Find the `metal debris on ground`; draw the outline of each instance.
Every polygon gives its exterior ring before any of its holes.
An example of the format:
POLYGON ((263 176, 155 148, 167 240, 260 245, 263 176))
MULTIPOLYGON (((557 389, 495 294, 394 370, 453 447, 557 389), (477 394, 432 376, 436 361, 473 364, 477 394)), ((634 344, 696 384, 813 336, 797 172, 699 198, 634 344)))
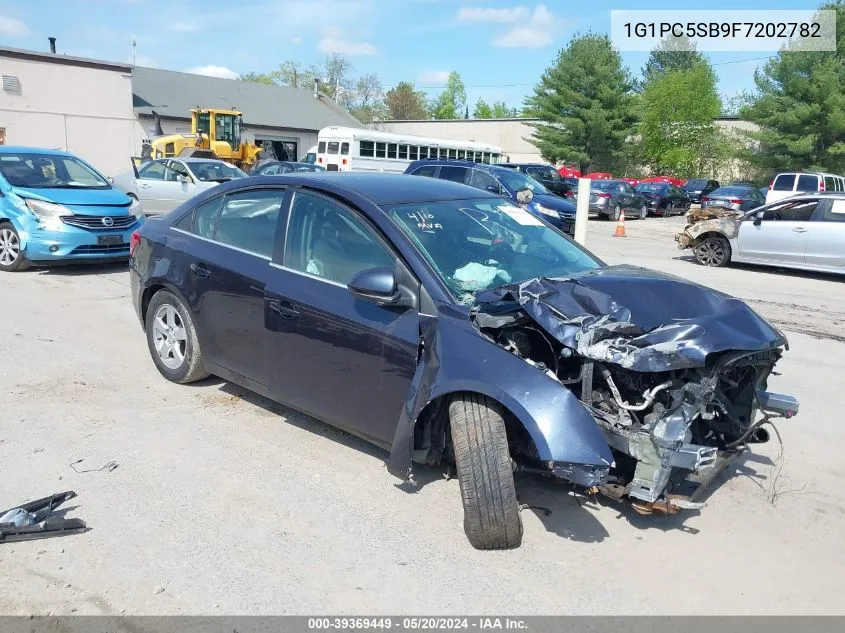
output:
POLYGON ((71 463, 70 466, 75 472, 80 473, 84 473, 105 471, 110 472, 114 470, 118 467, 118 463, 114 461, 110 461, 105 464, 99 468, 83 469, 78 469, 75 465, 84 461, 84 458, 71 463))
POLYGON ((77 496, 74 491, 67 491, 23 504, 0 513, 0 543, 5 542, 27 540, 80 532, 86 530, 86 524, 80 519, 67 519, 51 516, 52 512, 61 504, 77 496))

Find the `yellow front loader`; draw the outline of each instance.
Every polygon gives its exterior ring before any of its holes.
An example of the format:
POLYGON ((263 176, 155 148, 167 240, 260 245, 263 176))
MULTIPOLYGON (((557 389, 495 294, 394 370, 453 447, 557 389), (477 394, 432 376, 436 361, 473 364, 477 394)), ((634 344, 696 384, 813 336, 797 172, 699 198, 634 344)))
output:
POLYGON ((142 146, 142 160, 191 156, 207 158, 216 158, 232 163, 246 171, 250 169, 257 161, 260 148, 251 143, 244 142, 242 137, 243 129, 242 113, 236 110, 208 109, 199 107, 191 110, 191 133, 163 135, 158 117, 155 113, 157 131, 161 134, 142 146))

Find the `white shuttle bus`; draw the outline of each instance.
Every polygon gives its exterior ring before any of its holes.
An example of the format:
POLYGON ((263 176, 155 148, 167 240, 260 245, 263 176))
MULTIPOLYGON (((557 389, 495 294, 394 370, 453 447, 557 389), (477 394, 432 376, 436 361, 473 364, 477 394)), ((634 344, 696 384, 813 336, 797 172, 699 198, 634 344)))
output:
POLYGON ((422 137, 404 134, 387 133, 374 130, 333 126, 324 128, 318 133, 318 140, 316 164, 323 167, 328 171, 361 171, 403 173, 411 161, 421 159, 466 160, 480 163, 495 164, 502 161, 501 148, 485 143, 422 137))

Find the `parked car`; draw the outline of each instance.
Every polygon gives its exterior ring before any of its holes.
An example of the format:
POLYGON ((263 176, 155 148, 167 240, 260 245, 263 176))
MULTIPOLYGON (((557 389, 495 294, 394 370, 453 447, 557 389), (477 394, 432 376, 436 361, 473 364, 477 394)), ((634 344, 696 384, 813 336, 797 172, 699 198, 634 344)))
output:
POLYGON ((698 262, 707 266, 725 266, 732 262, 741 262, 845 274, 845 192, 806 194, 779 201, 746 212, 717 209, 707 209, 693 213, 692 222, 676 238, 681 249, 693 249, 698 262))
POLYGON ((131 233, 143 223, 145 219, 139 203, 113 187, 105 177, 85 161, 67 152, 29 147, 0 146, 0 272, 22 271, 32 265, 51 265, 59 263, 119 261, 128 259, 131 233))
POLYGON ((666 183, 675 185, 677 187, 681 187, 685 184, 685 180, 669 176, 653 176, 641 180, 642 183, 666 183))
POLYGON ((583 177, 588 179, 595 180, 608 180, 613 178, 612 174, 608 172, 591 172, 584 175, 583 177))
POLYGON ((156 369, 168 380, 184 384, 214 374, 360 436, 389 451, 389 471, 407 481, 415 463, 455 463, 464 510, 464 529, 473 547, 491 549, 519 546, 523 533, 513 470, 535 472, 633 502, 641 513, 701 507, 678 492, 714 478, 715 464, 745 453, 732 447, 766 440, 754 418, 758 410, 790 416, 799 410, 796 399, 765 392, 765 382, 787 343, 782 334, 739 300, 676 277, 633 267, 608 265, 528 212, 496 194, 454 182, 392 174, 330 172, 253 178, 230 182, 203 193, 159 221, 146 223, 134 236, 130 270, 131 295, 156 369))
POLYGON ((702 208, 707 208, 713 206, 725 207, 740 211, 748 211, 764 204, 765 200, 761 195, 759 190, 752 186, 728 186, 719 188, 700 198, 702 208))
POLYGON ((589 211, 618 221, 624 210, 626 217, 646 219, 648 215, 648 207, 645 197, 634 189, 631 185, 621 180, 601 180, 592 182, 590 188, 589 211))
POLYGON ((658 182, 641 182, 634 190, 645 198, 650 213, 666 217, 675 214, 682 214, 687 212, 692 204, 689 198, 679 187, 670 183, 658 182))
POLYGON ((555 194, 561 196, 565 196, 568 191, 572 189, 571 179, 566 179, 562 177, 556 169, 549 165, 537 163, 500 163, 499 166, 514 169, 530 177, 541 184, 550 191, 555 194))
POLYGON ((325 171, 324 167, 314 164, 304 163, 289 161, 268 161, 258 165, 248 173, 251 176, 268 175, 277 175, 295 172, 306 172, 325 171))
POLYGON ((429 159, 413 161, 406 170, 405 174, 448 180, 472 186, 505 197, 515 204, 521 205, 518 195, 519 190, 528 190, 531 194, 531 200, 523 206, 531 213, 570 235, 574 234, 575 205, 552 193, 535 180, 515 170, 499 166, 463 161, 429 159))
POLYGON ((558 169, 558 171, 563 178, 572 178, 576 179, 581 177, 581 171, 570 167, 563 166, 558 169))
POLYGON ((220 160, 212 159, 187 158, 183 159, 155 159, 144 164, 138 169, 114 177, 114 184, 128 194, 141 202, 144 212, 149 216, 159 215, 170 211, 198 193, 233 179, 246 178, 247 174, 235 166, 220 160))
POLYGON ((640 180, 636 178, 622 177, 621 177, 617 179, 627 183, 633 187, 636 187, 640 182, 640 180))
POLYGON ((770 184, 765 200, 767 204, 798 194, 813 193, 823 191, 845 191, 845 178, 833 174, 802 172, 788 172, 778 174, 770 184))
POLYGON ((687 195, 692 203, 701 203, 702 196, 706 196, 720 187, 719 182, 715 180, 699 179, 689 180, 680 187, 687 195))

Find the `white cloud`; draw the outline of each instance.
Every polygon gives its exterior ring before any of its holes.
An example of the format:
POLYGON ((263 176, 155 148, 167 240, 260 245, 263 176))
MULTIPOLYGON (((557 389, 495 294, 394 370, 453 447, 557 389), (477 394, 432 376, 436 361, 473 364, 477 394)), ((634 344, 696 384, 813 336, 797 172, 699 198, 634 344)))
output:
POLYGON ((224 66, 210 65, 192 68, 185 71, 185 72, 213 77, 229 79, 237 79, 240 75, 232 70, 224 66))
POLYGON ((458 11, 457 18, 459 21, 470 22, 482 22, 511 23, 528 16, 528 10, 524 5, 511 8, 503 8, 499 9, 495 8, 479 7, 463 7, 458 11))
POLYGON ((298 45, 302 43, 302 37, 297 35, 290 38, 290 43, 295 44, 293 45, 298 45))
POLYGON ((354 41, 347 39, 344 30, 338 27, 327 27, 322 30, 320 39, 318 41, 318 50, 325 54, 337 53, 348 56, 353 56, 376 55, 377 51, 374 45, 365 41, 354 41))
POLYGON ((11 17, 0 15, 0 35, 11 37, 26 37, 31 33, 28 27, 20 20, 11 17))
POLYGON ((513 48, 539 48, 549 45, 553 40, 552 34, 555 27, 554 17, 544 4, 536 6, 528 24, 516 26, 498 38, 494 39, 493 44, 498 47, 513 48))
POLYGON ((431 70, 421 72, 418 78, 418 82, 422 84, 440 85, 444 85, 448 80, 450 73, 449 71, 435 71, 431 70))
POLYGON ((197 21, 181 20, 177 20, 166 24, 165 28, 172 31, 185 33, 192 32, 197 32, 203 29, 197 21))

